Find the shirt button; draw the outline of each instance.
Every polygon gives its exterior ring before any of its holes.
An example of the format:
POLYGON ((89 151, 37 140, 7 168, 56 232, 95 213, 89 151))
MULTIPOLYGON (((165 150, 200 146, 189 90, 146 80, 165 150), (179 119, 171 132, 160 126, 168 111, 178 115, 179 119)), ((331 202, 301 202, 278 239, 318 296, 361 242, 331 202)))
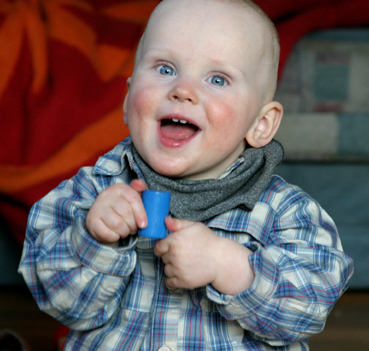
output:
POLYGON ((169 347, 165 346, 161 347, 157 350, 160 351, 171 351, 171 349, 169 347))

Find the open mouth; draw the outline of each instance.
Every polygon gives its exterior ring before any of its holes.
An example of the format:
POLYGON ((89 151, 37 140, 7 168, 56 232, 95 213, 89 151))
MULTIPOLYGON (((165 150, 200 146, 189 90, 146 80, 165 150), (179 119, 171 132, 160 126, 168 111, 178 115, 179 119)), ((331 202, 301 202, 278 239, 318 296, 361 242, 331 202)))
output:
POLYGON ((174 141, 178 142, 188 140, 196 135, 200 128, 193 124, 187 121, 182 119, 170 118, 166 118, 161 120, 160 125, 161 133, 164 138, 174 141))

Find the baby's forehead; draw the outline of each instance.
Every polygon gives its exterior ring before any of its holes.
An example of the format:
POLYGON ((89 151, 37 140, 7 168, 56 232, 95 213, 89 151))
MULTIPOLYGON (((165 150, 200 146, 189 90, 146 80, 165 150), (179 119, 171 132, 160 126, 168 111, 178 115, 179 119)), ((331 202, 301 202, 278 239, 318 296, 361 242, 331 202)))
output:
MULTIPOLYGON (((211 30, 219 24, 224 24, 224 30, 231 27, 234 30, 244 33, 246 41, 249 32, 253 34, 251 39, 258 37, 262 41, 260 34, 264 32, 267 27, 255 9, 242 0, 181 0, 163 0, 157 7, 150 18, 146 32, 165 30, 170 30, 170 26, 177 28, 181 26, 185 28, 190 28, 197 27, 202 30, 205 28, 211 30)), ((199 39, 196 35, 193 40, 199 39)), ((232 41, 238 38, 233 36, 232 41)))

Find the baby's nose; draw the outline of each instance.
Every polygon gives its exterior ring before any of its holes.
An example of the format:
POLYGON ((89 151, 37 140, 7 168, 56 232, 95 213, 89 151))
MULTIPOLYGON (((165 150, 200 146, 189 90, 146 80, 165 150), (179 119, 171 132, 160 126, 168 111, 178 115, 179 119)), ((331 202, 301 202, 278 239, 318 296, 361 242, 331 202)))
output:
POLYGON ((197 83, 193 80, 189 78, 178 78, 175 82, 175 84, 172 90, 170 91, 169 98, 174 101, 176 100, 180 102, 190 102, 193 104, 197 104, 198 102, 198 90, 197 83))

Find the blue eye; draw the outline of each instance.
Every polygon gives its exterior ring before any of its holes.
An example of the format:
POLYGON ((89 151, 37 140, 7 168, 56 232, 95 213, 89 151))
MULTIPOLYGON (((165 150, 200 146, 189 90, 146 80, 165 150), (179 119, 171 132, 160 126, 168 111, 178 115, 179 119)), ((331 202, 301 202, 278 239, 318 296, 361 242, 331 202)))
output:
POLYGON ((225 79, 219 76, 212 76, 209 80, 210 83, 216 86, 223 86, 227 85, 227 83, 225 79))
POLYGON ((157 70, 161 75, 171 76, 175 75, 175 73, 173 69, 169 66, 165 65, 162 65, 158 67, 157 70))

